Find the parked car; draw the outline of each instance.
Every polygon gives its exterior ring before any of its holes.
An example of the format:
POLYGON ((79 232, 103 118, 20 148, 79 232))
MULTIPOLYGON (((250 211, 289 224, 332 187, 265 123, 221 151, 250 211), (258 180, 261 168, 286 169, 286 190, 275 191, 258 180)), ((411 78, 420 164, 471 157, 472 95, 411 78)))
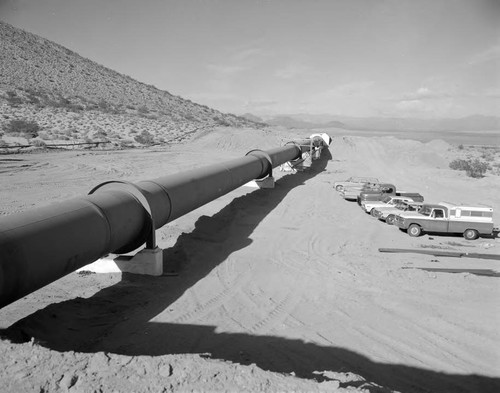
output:
POLYGON ((342 181, 338 181, 334 183, 334 186, 335 190, 340 192, 342 190, 346 187, 351 186, 361 186, 367 183, 379 184, 379 180, 377 178, 371 177, 350 177, 347 179, 342 181))
POLYGON ((380 201, 384 196, 389 195, 408 197, 415 201, 423 202, 424 198, 422 195, 416 192, 400 191, 397 190, 395 184, 385 183, 380 183, 378 186, 369 188, 361 191, 357 199, 359 206, 365 201, 380 201))
POLYGON ((407 211, 412 212, 418 212, 423 204, 422 202, 408 201, 405 201, 398 203, 394 206, 377 207, 377 208, 372 209, 372 215, 378 219, 385 222, 390 225, 393 225, 396 216, 402 213, 407 211))
POLYGON ((365 212, 374 215, 374 209, 381 207, 385 207, 389 206, 393 207, 402 202, 415 202, 411 198, 407 197, 401 197, 393 195, 386 195, 379 201, 366 201, 362 202, 361 207, 365 212))
POLYGON ((411 236, 416 237, 426 232, 435 233, 462 233, 465 239, 473 240, 479 237, 479 235, 494 235, 498 229, 494 228, 493 217, 493 210, 491 207, 479 206, 466 206, 458 205, 447 202, 441 202, 437 204, 424 204, 418 212, 405 212, 397 216, 394 221, 395 225, 404 230, 411 236))

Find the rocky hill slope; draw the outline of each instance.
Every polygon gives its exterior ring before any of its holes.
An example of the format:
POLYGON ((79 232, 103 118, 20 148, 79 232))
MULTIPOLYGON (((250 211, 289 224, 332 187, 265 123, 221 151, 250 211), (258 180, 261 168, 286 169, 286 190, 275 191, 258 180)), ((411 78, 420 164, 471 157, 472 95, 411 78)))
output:
POLYGON ((29 141, 39 136, 36 146, 45 143, 71 143, 98 141, 109 141, 119 146, 161 143, 183 140, 198 129, 218 126, 257 127, 253 121, 230 114, 225 114, 206 106, 197 104, 140 82, 84 58, 62 46, 38 36, 16 28, 0 21, 0 146, 15 140, 9 138, 23 136, 29 141))

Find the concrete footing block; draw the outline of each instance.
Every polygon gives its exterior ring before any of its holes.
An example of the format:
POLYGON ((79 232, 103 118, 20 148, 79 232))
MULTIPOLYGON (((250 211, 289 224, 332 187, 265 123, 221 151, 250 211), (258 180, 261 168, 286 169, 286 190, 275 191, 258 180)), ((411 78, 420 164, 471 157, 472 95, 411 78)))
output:
POLYGON ((255 180, 256 183, 259 188, 274 188, 275 184, 275 182, 274 177, 270 176, 263 179, 257 180, 255 180))
POLYGON ((96 273, 108 273, 125 272, 144 275, 161 276, 163 273, 163 250, 157 247, 153 249, 144 249, 132 256, 119 256, 115 258, 103 258, 91 264, 84 266, 76 271, 90 271, 96 273))
POLYGON ((245 184, 244 185, 244 186, 254 188, 274 188, 275 182, 274 177, 269 176, 263 179, 253 180, 245 184))

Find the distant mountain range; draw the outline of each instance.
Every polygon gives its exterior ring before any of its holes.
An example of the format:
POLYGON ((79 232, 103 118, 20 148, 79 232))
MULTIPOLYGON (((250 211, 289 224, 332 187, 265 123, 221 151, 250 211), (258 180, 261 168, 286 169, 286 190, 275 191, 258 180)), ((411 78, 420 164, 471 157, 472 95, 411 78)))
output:
POLYGON ((70 140, 75 141, 105 139, 133 144, 142 143, 137 140, 151 143, 177 141, 201 128, 218 126, 249 127, 259 127, 253 121, 200 105, 138 81, 93 62, 58 44, 0 21, 0 142, 15 132, 10 125, 13 120, 36 124, 40 136, 46 140, 70 140))
POLYGON ((350 130, 396 131, 475 131, 500 130, 500 117, 476 115, 454 119, 447 118, 441 119, 392 118, 387 118, 369 117, 365 118, 328 115, 293 114, 274 116, 270 116, 262 118, 247 113, 241 116, 257 122, 264 122, 271 125, 302 129, 335 128, 350 130))

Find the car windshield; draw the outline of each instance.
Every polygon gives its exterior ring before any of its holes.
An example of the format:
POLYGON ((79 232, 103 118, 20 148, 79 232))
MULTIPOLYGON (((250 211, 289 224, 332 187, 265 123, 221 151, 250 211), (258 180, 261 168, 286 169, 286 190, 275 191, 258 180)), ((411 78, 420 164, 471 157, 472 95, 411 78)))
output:
POLYGON ((424 206, 420 211, 419 209, 419 214, 421 214, 425 216, 430 216, 430 215, 432 211, 432 207, 428 206, 424 206))

